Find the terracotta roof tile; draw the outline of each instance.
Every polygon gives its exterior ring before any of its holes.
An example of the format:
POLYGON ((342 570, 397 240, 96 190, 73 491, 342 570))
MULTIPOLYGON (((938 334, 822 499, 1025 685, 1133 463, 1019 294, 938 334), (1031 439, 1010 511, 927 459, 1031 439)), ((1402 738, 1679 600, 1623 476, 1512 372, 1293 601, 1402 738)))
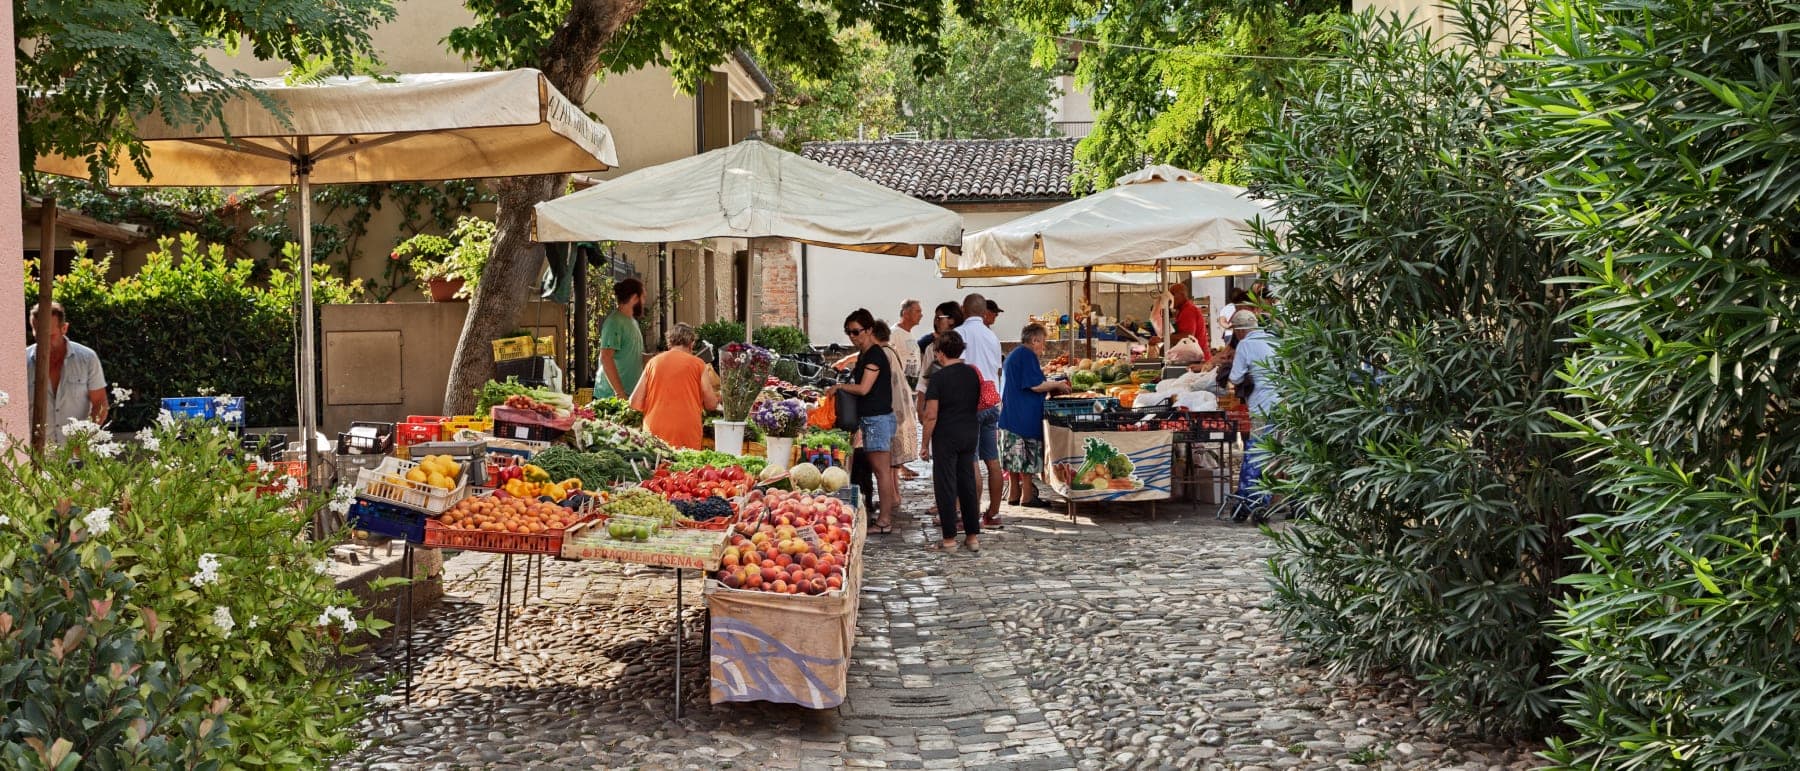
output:
POLYGON ((979 140, 902 140, 812 142, 802 145, 802 156, 839 168, 921 199, 936 203, 1071 200, 1070 179, 1074 170, 1074 147, 1079 140, 1071 138, 1012 138, 979 140))

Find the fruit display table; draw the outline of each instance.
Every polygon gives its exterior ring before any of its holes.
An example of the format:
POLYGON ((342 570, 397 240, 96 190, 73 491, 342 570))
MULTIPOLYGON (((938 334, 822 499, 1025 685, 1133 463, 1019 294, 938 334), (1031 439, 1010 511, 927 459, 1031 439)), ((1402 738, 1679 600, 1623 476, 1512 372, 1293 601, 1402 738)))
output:
POLYGON ((832 708, 842 703, 847 693, 849 662, 854 642, 862 572, 862 554, 867 532, 867 511, 858 505, 851 543, 850 561, 840 589, 820 595, 782 594, 734 589, 709 579, 704 592, 709 612, 710 694, 711 703, 762 701, 795 704, 814 709, 832 708))
POLYGON ((1092 502, 1125 502, 1166 500, 1170 498, 1173 466, 1173 432, 1168 430, 1122 431, 1086 431, 1047 422, 1045 426, 1046 480, 1052 490, 1067 502, 1069 517, 1074 518, 1076 504, 1092 502))

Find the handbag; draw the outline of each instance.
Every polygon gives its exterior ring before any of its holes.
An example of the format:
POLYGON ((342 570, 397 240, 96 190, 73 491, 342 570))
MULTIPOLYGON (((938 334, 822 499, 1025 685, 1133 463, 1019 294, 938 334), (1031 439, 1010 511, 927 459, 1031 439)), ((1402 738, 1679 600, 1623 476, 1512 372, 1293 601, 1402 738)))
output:
MULTIPOLYGON (((837 394, 836 404, 835 428, 853 433, 860 428, 860 420, 857 407, 859 399, 854 394, 837 394)), ((840 376, 840 382, 849 382, 849 373, 847 372, 840 376)))
POLYGON ((997 387, 993 382, 985 378, 980 369, 970 365, 976 371, 980 385, 980 393, 978 403, 978 411, 984 412, 1000 406, 1001 400, 997 387))

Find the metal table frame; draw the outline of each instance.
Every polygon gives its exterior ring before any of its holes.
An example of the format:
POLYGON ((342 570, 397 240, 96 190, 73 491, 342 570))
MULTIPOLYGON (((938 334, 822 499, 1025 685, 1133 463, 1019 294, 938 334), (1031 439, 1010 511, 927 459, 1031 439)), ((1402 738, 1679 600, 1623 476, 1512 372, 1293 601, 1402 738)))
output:
MULTIPOLYGON (((396 625, 402 627, 404 636, 403 689, 405 702, 411 704, 415 664, 413 643, 414 631, 414 544, 407 542, 402 559, 402 569, 407 581, 404 599, 396 610, 396 625)), ((682 718, 686 712, 682 692, 685 631, 684 568, 674 568, 676 585, 675 634, 675 661, 672 694, 676 719, 682 718)), ((495 626, 493 657, 498 658, 503 638, 510 643, 513 578, 513 553, 503 553, 495 626)), ((529 553, 523 563, 525 574, 520 589, 520 605, 527 604, 532 590, 532 577, 535 569, 537 580, 535 589, 537 596, 542 597, 543 555, 529 553)), ((710 617, 704 620, 710 632, 710 617)), ((710 633, 705 645, 710 648, 710 633)))

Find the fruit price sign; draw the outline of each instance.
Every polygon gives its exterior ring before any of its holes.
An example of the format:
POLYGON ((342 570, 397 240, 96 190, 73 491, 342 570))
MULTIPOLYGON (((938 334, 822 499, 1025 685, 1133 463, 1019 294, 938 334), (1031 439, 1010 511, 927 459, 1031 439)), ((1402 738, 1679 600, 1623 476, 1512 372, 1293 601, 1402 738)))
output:
POLYGON ((1172 432, 1166 431, 1124 431, 1084 432, 1047 424, 1045 428, 1046 476, 1053 490, 1074 502, 1164 500, 1169 498, 1173 460, 1172 432))

